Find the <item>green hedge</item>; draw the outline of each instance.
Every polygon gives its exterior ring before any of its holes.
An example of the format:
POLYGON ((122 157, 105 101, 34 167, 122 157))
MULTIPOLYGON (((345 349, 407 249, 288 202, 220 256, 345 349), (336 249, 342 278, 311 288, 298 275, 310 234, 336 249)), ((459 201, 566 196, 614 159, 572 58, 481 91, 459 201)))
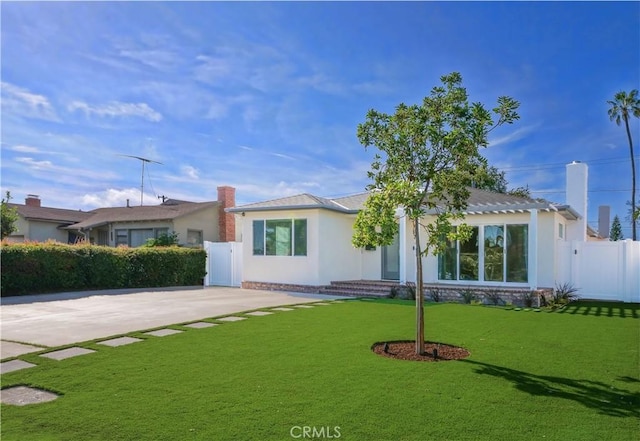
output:
POLYGON ((206 273, 206 254, 205 250, 173 247, 133 248, 116 248, 88 245, 69 245, 54 243, 8 244, 3 242, 1 252, 1 295, 5 296, 52 292, 101 289, 200 285, 206 273))

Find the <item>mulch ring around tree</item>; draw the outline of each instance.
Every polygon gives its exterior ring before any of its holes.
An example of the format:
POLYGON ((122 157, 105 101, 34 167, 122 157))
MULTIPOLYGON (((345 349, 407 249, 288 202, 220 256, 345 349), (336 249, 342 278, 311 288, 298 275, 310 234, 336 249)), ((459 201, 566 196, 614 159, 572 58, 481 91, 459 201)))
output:
POLYGON ((390 358, 413 361, 422 361, 431 362, 457 360, 466 358, 470 355, 469 351, 461 347, 435 342, 425 341, 425 351, 424 355, 417 355, 415 349, 415 341, 405 340, 399 341, 377 342, 371 346, 372 351, 378 355, 390 358))

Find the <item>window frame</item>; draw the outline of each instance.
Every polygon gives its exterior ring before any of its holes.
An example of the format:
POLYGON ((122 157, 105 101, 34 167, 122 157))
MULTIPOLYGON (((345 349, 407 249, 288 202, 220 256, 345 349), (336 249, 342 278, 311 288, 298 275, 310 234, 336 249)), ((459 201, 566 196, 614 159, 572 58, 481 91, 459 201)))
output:
POLYGON ((530 235, 530 226, 527 222, 500 223, 494 222, 483 224, 470 224, 469 226, 477 229, 478 277, 474 279, 461 278, 461 241, 456 241, 447 247, 447 252, 456 254, 446 256, 442 254, 437 256, 437 282, 494 285, 502 285, 507 284, 517 286, 526 285, 530 279, 530 267, 529 256, 530 252, 528 242, 530 235), (502 275, 500 280, 488 280, 486 276, 486 262, 487 242, 486 227, 497 227, 496 232, 502 231, 501 268, 502 275), (510 256, 509 249, 513 253, 511 234, 515 233, 517 227, 523 228, 524 232, 519 232, 522 252, 518 257, 510 256), (525 274, 525 280, 511 281, 518 272, 525 274), (513 266, 515 261, 523 263, 523 268, 519 269, 513 266), (452 263, 455 267, 451 267, 452 263))
POLYGON ((252 256, 302 257, 308 256, 308 218, 279 218, 277 219, 254 219, 252 222, 252 256), (282 233, 287 235, 287 241, 282 240, 282 233), (281 252, 286 245, 287 254, 281 252), (302 246, 302 236, 305 240, 302 246))

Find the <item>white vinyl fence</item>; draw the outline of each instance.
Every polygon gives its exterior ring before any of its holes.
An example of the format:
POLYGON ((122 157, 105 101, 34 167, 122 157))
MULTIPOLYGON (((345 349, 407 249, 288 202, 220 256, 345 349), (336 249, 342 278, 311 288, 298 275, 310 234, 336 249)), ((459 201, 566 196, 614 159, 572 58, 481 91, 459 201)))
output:
POLYGON ((640 302, 640 242, 636 241, 627 240, 614 242, 601 241, 585 242, 565 242, 558 245, 558 265, 556 278, 559 283, 571 283, 574 287, 579 288, 578 295, 583 298, 629 302, 640 302))
POLYGON ((205 286, 233 286, 240 287, 242 279, 242 242, 204 242, 204 248, 207 253, 207 273, 205 277, 205 286))

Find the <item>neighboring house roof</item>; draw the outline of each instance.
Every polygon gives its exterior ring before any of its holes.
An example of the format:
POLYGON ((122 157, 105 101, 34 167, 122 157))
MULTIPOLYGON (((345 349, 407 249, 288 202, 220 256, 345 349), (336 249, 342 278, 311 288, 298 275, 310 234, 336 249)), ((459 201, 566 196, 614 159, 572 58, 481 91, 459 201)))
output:
POLYGON ((80 230, 97 227, 111 223, 124 222, 157 221, 163 221, 172 220, 201 210, 219 205, 218 201, 196 203, 179 201, 181 203, 154 205, 156 206, 138 206, 122 207, 102 208, 92 211, 92 216, 82 221, 66 227, 67 229, 80 230))
MULTIPOLYGON (((536 199, 470 188, 470 193, 465 214, 504 213, 523 212, 527 210, 534 209, 545 211, 556 211, 561 213, 566 219, 573 220, 580 218, 579 214, 569 206, 557 204, 541 199, 536 199)), ((332 199, 321 198, 307 193, 273 200, 243 205, 228 209, 229 212, 276 211, 294 209, 311 209, 316 208, 327 209, 347 213, 356 213, 363 208, 369 193, 365 192, 344 197, 332 199)), ((435 210, 429 214, 436 214, 435 210)))
POLYGON ((19 215, 25 219, 31 221, 41 221, 61 224, 73 224, 85 220, 90 217, 91 217, 93 212, 85 212, 77 210, 33 206, 9 203, 8 207, 15 208, 19 215))

